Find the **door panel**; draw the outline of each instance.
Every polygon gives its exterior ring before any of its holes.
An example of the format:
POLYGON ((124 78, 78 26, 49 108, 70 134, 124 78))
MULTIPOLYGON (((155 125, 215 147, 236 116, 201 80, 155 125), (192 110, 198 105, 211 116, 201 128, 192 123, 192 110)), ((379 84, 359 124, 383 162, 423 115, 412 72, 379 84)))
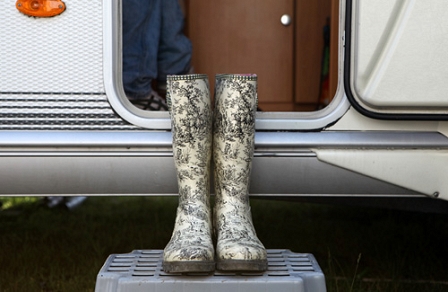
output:
POLYGON ((448 87, 446 80, 448 73, 448 54, 445 48, 448 46, 448 1, 442 0, 411 0, 407 1, 375 0, 355 0, 347 2, 350 9, 351 22, 350 37, 346 38, 350 41, 351 56, 347 59, 351 62, 350 71, 350 90, 352 101, 368 112, 384 114, 418 114, 422 115, 435 114, 443 115, 448 113, 448 101, 447 97, 448 87))
POLYGON ((259 99, 260 103, 292 103, 293 89, 293 25, 285 26, 281 24, 280 19, 283 14, 294 15, 294 5, 293 0, 266 0, 262 1, 256 0, 195 0, 188 2, 188 32, 193 44, 193 59, 194 71, 209 74, 212 88, 214 83, 213 76, 218 73, 257 73, 259 82, 258 87, 259 99))

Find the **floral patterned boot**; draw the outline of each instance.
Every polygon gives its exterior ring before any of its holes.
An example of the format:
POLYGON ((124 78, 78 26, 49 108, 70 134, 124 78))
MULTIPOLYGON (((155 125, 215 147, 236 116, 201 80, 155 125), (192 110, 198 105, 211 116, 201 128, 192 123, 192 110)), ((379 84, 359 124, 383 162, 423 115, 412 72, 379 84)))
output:
POLYGON ((175 225, 171 239, 164 250, 162 266, 165 272, 171 273, 182 272, 206 272, 213 271, 215 267, 210 204, 210 183, 209 179, 212 139, 212 114, 208 80, 206 75, 192 74, 190 75, 178 75, 168 76, 168 89, 167 96, 171 119, 173 139, 173 152, 177 175, 179 190, 179 203, 176 216, 175 225))
POLYGON ((216 253, 217 269, 227 271, 263 271, 267 269, 267 254, 263 245, 257 237, 252 221, 248 193, 252 159, 254 150, 255 116, 257 105, 257 75, 216 75, 215 104, 213 138, 213 156, 215 167, 215 190, 216 196, 214 210, 215 233, 217 238, 216 253))

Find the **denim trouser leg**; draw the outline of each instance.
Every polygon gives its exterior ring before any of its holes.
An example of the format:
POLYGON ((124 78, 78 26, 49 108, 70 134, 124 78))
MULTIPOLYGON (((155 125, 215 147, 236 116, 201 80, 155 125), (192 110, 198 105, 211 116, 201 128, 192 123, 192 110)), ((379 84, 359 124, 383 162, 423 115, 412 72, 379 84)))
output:
POLYGON ((160 81, 166 81, 166 76, 168 75, 188 73, 191 65, 192 47, 190 40, 183 34, 184 22, 184 17, 179 4, 179 0, 162 0, 162 22, 161 35, 159 47, 158 64, 158 74, 157 79, 160 81))
POLYGON ((149 1, 141 0, 123 0, 122 5, 122 33, 123 67, 123 81, 124 89, 128 97, 140 98, 148 95, 151 91, 151 80, 157 77, 157 53, 159 44, 161 23, 161 9, 160 0, 153 0, 149 1))
POLYGON ((191 52, 191 45, 189 40, 182 34, 183 24, 183 16, 179 6, 178 0, 123 0, 122 6, 123 24, 122 22, 123 48, 123 81, 124 89, 128 97, 139 98, 149 95, 152 90, 151 83, 153 79, 165 80, 167 74, 178 74, 186 72, 190 66, 191 52))

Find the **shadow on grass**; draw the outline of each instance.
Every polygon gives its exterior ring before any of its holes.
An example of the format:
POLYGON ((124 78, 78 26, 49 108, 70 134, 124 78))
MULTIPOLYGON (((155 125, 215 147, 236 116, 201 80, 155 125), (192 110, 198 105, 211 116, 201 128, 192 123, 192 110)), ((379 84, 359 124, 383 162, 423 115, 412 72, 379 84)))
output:
MULTIPOLYGON (((258 235, 267 248, 285 248, 297 252, 313 253, 317 259, 326 276, 328 291, 448 291, 448 276, 446 272, 446 261, 448 253, 445 247, 448 237, 448 216, 365 208, 343 207, 252 199, 252 212, 258 235)), ((163 249, 171 235, 177 204, 177 197, 91 197, 83 205, 73 211, 46 208, 38 200, 16 201, 13 207, 0 211, 0 291, 93 291, 97 274, 107 257, 113 253, 127 253, 135 249, 163 249)))

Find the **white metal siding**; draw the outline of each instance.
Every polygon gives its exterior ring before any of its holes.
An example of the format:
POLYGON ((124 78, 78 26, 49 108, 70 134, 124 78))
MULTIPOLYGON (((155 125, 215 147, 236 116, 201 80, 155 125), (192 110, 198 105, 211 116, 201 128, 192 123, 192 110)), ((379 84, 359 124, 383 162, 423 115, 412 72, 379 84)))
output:
POLYGON ((19 12, 15 6, 15 0, 0 1, 0 18, 2 23, 0 31, 0 69, 0 92, 67 92, 71 93, 88 92, 104 92, 103 84, 102 43, 103 36, 102 19, 102 0, 81 1, 77 0, 65 0, 67 8, 61 15, 49 18, 39 18, 29 17, 19 12))

